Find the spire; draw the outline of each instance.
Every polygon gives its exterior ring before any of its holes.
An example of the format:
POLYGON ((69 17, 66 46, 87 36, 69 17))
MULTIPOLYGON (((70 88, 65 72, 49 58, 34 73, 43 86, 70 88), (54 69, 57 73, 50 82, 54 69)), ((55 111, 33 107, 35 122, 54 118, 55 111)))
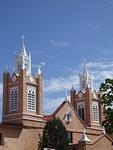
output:
POLYGON ((84 76, 88 76, 88 72, 86 64, 86 60, 85 58, 83 62, 84 62, 83 74, 84 76))
POLYGON ((38 75, 41 75, 42 71, 41 73, 40 65, 39 67, 36 74, 35 75, 36 78, 40 76, 38 75))
POLYGON ((22 38, 22 49, 21 53, 25 56, 27 55, 25 46, 25 42, 24 41, 25 39, 24 35, 20 38, 22 38))
POLYGON ((40 75, 41 74, 41 70, 39 66, 37 73, 38 74, 40 75))
POLYGON ((74 86, 72 86, 71 91, 73 91, 74 93, 75 89, 74 86))
POLYGON ((19 74, 21 69, 23 69, 21 70, 25 69, 28 76, 29 75, 31 74, 31 56, 27 54, 25 45, 24 40, 25 39, 24 36, 21 36, 22 42, 22 48, 20 52, 16 55, 15 67, 15 71, 18 75, 19 74))
POLYGON ((8 72, 8 68, 6 63, 5 68, 5 73, 7 73, 8 72))
POLYGON ((65 92, 65 99, 68 100, 68 92, 66 87, 65 92))
POLYGON ((90 142, 90 138, 89 140, 86 134, 86 130, 84 128, 82 136, 80 140, 81 141, 86 142, 90 142))
POLYGON ((39 65, 36 75, 34 76, 37 77, 42 73, 39 65))

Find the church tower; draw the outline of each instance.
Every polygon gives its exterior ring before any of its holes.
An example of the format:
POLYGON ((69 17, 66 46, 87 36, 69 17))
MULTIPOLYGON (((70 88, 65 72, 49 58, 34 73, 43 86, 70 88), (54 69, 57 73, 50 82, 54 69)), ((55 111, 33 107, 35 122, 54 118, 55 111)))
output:
POLYGON ((77 112, 79 116, 84 122, 86 125, 91 126, 100 126, 101 122, 102 122, 101 117, 102 119, 102 115, 101 111, 102 112, 100 100, 97 93, 93 89, 93 82, 91 77, 88 72, 88 70, 86 64, 87 63, 84 63, 82 75, 81 73, 79 77, 79 82, 80 88, 79 92, 76 92, 76 91, 73 86, 70 92, 71 102, 71 103, 74 108, 77 112))
POLYGON ((6 70, 3 75, 3 119, 2 117, 3 123, 14 124, 20 124, 24 126, 38 126, 42 120, 43 116, 42 115, 42 81, 43 79, 42 74, 40 68, 38 71, 36 74, 37 75, 32 75, 31 70, 31 58, 30 54, 27 53, 25 45, 23 40, 23 43, 21 51, 17 54, 16 53, 15 66, 15 72, 12 74, 11 74, 6 70))

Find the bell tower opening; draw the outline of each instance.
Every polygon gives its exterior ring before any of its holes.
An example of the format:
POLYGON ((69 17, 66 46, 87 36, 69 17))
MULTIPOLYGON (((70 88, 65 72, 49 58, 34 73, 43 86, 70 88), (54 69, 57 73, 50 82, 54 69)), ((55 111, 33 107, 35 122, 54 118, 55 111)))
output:
POLYGON ((77 112, 80 117, 84 122, 85 120, 85 102, 79 102, 81 103, 77 103, 77 112))
POLYGON ((31 73, 31 57, 30 52, 28 55, 27 53, 24 40, 24 37, 22 37, 22 48, 19 54, 16 55, 15 67, 15 71, 18 75, 20 73, 21 69, 25 69, 27 71, 27 75, 30 75, 31 73))

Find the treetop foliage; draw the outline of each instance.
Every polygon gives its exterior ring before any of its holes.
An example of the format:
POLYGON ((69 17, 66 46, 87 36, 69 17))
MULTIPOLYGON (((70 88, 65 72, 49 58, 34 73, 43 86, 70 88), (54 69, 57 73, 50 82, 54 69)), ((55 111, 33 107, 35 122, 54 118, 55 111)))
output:
POLYGON ((40 150, 43 150, 45 148, 52 148, 56 150, 68 150, 68 132, 67 132, 65 127, 62 122, 59 118, 53 118, 52 120, 48 121, 47 122, 45 127, 44 128, 42 137, 40 137, 40 141, 39 144, 40 150))
POLYGON ((113 79, 105 79, 105 83, 102 83, 100 87, 101 97, 101 101, 104 107, 104 111, 105 117, 104 122, 103 120, 102 125, 104 125, 106 132, 110 134, 113 133, 113 79))

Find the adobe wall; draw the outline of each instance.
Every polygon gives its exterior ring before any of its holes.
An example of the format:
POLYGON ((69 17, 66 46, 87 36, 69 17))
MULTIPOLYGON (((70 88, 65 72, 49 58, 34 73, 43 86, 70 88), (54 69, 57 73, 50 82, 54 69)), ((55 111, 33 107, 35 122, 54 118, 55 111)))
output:
MULTIPOLYGON (((40 129, 34 128, 26 128, 20 129, 22 128, 8 127, 0 127, 0 134, 1 132, 3 136, 4 148, 8 147, 7 148, 7 150, 36 150, 38 149, 39 135, 40 134, 42 134, 42 129, 38 128, 40 129)), ((1 150, 2 146, 1 145, 0 150, 1 150)))

